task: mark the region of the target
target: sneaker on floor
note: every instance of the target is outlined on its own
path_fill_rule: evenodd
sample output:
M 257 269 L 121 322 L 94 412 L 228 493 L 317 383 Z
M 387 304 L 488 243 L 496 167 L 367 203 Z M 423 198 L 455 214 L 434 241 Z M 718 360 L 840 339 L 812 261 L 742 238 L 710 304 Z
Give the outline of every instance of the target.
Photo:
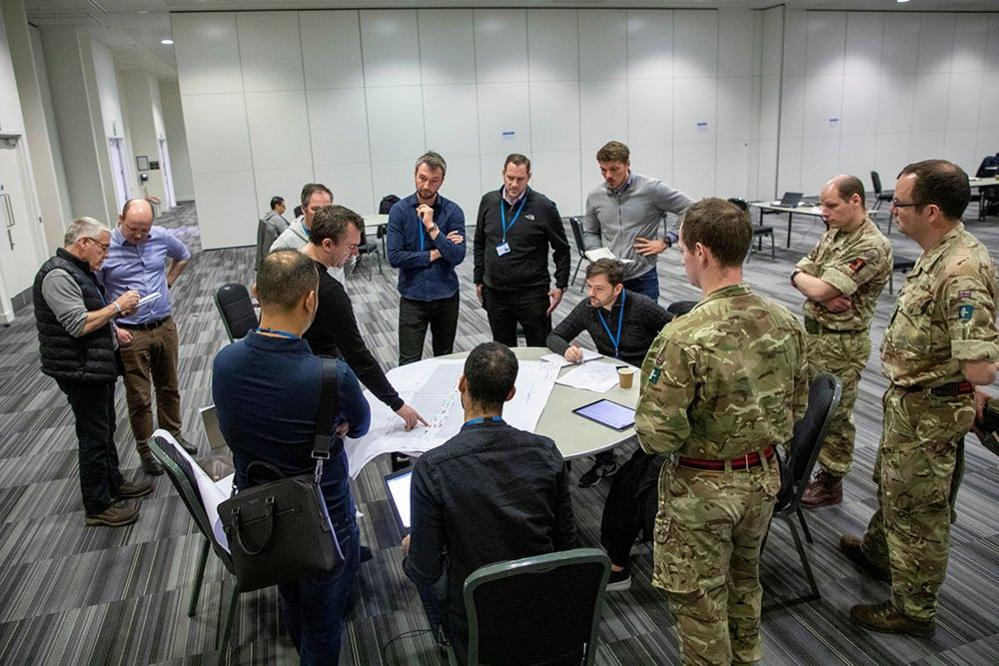
M 609 592 L 618 591 L 624 591 L 630 589 L 631 585 L 631 578 L 630 573 L 627 569 L 623 569 L 620 571 L 611 570 L 607 585 L 605 589 Z
M 583 473 L 579 479 L 578 486 L 583 488 L 592 486 L 599 482 L 601 478 L 607 478 L 613 476 L 619 468 L 615 461 L 608 464 L 604 464 L 597 462 L 588 471 Z
M 88 526 L 96 526 L 119 527 L 128 525 L 136 522 L 139 516 L 139 511 L 137 506 L 133 502 L 126 500 L 122 500 L 114 503 L 100 513 L 96 514 L 89 514 L 85 515 L 85 524 Z
M 137 482 L 130 482 L 126 481 L 120 485 L 113 493 L 114 498 L 119 500 L 123 499 L 136 498 L 146 495 L 152 492 L 154 488 L 154 484 L 150 482 L 141 483 Z
M 187 441 L 182 435 L 178 434 L 174 436 L 175 441 L 182 446 L 185 451 L 192 456 L 198 454 L 198 447 Z
M 163 474 L 163 467 L 150 451 L 140 455 L 141 466 L 145 473 L 153 476 L 157 476 Z

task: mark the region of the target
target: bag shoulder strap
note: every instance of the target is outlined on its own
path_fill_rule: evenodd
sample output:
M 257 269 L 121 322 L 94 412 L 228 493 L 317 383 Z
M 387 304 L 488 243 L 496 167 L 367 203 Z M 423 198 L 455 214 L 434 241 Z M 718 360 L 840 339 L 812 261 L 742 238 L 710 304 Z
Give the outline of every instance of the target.
M 312 457 L 318 461 L 329 459 L 330 455 L 330 434 L 334 416 L 338 406 L 337 377 L 337 361 L 329 358 L 320 358 L 322 365 L 322 385 L 320 393 L 316 422 L 316 432 L 313 446 Z

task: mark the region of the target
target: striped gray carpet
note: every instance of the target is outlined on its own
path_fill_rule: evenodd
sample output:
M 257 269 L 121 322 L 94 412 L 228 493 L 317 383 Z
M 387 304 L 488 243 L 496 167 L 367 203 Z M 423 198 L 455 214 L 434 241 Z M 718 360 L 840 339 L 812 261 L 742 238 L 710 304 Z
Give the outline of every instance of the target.
M 0 663 L 204 663 L 215 659 L 214 640 L 224 573 L 219 564 L 210 562 L 197 617 L 187 619 L 186 610 L 200 538 L 168 481 L 161 476 L 154 493 L 143 501 L 140 522 L 125 529 L 83 528 L 71 411 L 53 381 L 40 375 L 31 306 L 19 310 L 17 321 L 0 333 Z M 880 395 L 884 385 L 874 353 L 862 381 L 857 411 L 858 445 L 855 469 L 846 480 L 844 504 L 807 514 L 816 542 L 807 548 L 824 598 L 817 603 L 781 605 L 806 589 L 792 541 L 782 524 L 774 528 L 761 568 L 769 610 L 764 616 L 765 664 L 998 663 L 999 657 L 999 462 L 969 437 L 967 476 L 960 496 L 947 582 L 942 591 L 937 636 L 930 640 L 884 636 L 853 628 L 847 619 L 850 604 L 887 597 L 887 587 L 858 573 L 835 549 L 841 532 L 861 532 L 874 506 L 871 472 L 881 426 Z M 380 484 L 388 463 L 380 459 L 363 471 L 356 484 L 364 541 L 374 549 L 375 559 L 360 568 L 359 601 L 347 620 L 341 664 L 437 664 L 436 654 L 423 629 L 423 617 L 415 591 L 401 573 L 398 537 Z M 176 285 L 172 303 L 180 325 L 182 395 L 187 436 L 207 455 L 208 446 L 196 409 L 210 402 L 210 363 L 224 334 L 211 300 L 214 287 L 226 281 L 252 281 L 252 248 L 200 252 L 194 205 L 188 204 L 162 218 L 195 252 L 189 269 Z M 637 546 L 633 589 L 609 596 L 601 626 L 598 664 L 664 664 L 678 661 L 673 622 L 663 596 L 649 586 L 650 551 Z M 395 365 L 397 308 L 394 273 L 386 267 L 384 277 L 369 263 L 349 280 L 349 291 L 370 347 L 387 368 Z M 244 595 L 238 615 L 235 658 L 239 663 L 293 662 L 296 654 L 280 624 L 273 589 Z M 783 249 L 786 227 L 776 220 L 777 260 L 771 262 L 768 249 L 748 262 L 747 282 L 798 311 L 801 299 L 786 281 L 793 264 L 814 242 L 823 227 L 818 220 L 795 221 L 790 250 Z M 486 318 L 473 299 L 470 258 L 460 269 L 464 301 L 457 348 L 464 351 L 489 338 Z M 573 493 L 583 543 L 597 544 L 600 513 L 608 482 Z M 698 297 L 686 284 L 676 251 L 659 261 L 666 301 Z M 118 442 L 125 476 L 141 476 L 127 421 L 123 389 L 118 388 Z M 875 350 L 880 343 L 893 297 L 883 294 L 873 336 Z M 999 234 L 992 224 L 974 223 L 969 227 L 994 248 L 999 248 Z M 915 245 L 893 233 L 897 254 L 917 256 Z M 581 298 L 578 283 L 559 310 L 565 312 Z

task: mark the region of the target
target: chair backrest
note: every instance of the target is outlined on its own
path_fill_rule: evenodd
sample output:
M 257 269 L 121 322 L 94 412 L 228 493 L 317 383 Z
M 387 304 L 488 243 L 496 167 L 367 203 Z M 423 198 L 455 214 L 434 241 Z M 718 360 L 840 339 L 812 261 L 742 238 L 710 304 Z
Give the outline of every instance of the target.
M 676 301 L 669 304 L 666 309 L 668 313 L 672 315 L 674 318 L 686 314 L 697 305 L 698 301 L 683 300 L 681 301 Z
M 464 597 L 469 626 L 469 665 L 500 663 L 508 665 L 550 663 L 581 663 L 592 664 L 596 651 L 595 644 L 605 589 L 610 570 L 610 562 L 603 550 L 582 548 L 485 565 L 469 576 L 464 584 Z
M 745 212 L 749 212 L 749 207 L 748 203 L 744 198 L 738 197 L 731 197 L 726 200 L 736 206 Z
M 996 176 L 999 169 L 999 154 L 995 155 L 988 155 L 984 158 L 976 172 L 975 177 L 980 178 Z
M 382 215 L 389 213 L 392 206 L 400 200 L 400 198 L 394 194 L 390 194 L 383 197 L 379 205 L 378 213 Z
M 237 283 L 227 283 L 218 288 L 215 293 L 214 299 L 230 341 L 241 339 L 251 330 L 257 326 L 259 322 L 248 291 L 244 285 Z
M 879 175 L 877 171 L 872 171 L 870 172 L 873 188 L 876 195 L 880 195 L 883 190 L 881 180 Z
M 149 444 L 152 454 L 160 462 L 194 521 L 200 532 L 208 539 L 217 555 L 222 561 L 227 570 L 232 571 L 231 555 L 219 545 L 213 533 L 201 496 L 196 489 L 197 483 L 190 459 L 184 454 L 180 445 L 155 432 Z
M 794 424 L 789 463 L 795 484 L 795 492 L 787 508 L 795 508 L 808 483 L 832 418 L 841 401 L 842 387 L 840 379 L 828 374 L 820 374 L 813 379 L 810 385 L 807 406 L 804 416 Z
M 581 224 L 578 218 L 570 217 L 569 220 L 573 235 L 574 241 L 580 257 L 584 256 L 585 248 Z

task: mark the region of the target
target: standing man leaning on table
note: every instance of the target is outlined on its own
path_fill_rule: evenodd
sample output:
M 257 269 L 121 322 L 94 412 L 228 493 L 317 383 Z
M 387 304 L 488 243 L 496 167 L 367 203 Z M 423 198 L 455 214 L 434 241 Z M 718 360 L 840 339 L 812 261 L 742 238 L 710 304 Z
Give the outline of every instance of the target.
M 630 149 L 619 141 L 610 141 L 595 154 L 604 182 L 588 194 L 582 227 L 585 247 L 590 250 L 606 247 L 619 259 L 631 261 L 625 265 L 625 288 L 645 295 L 654 300 L 659 298 L 659 283 L 656 265 L 658 256 L 677 240 L 675 232 L 669 231 L 664 239 L 659 239 L 661 221 L 667 213 L 682 214 L 694 201 L 685 194 L 656 179 L 631 172 L 630 164 Z
M 794 422 L 803 415 L 808 391 L 804 331 L 800 322 L 783 306 L 754 294 L 743 282 L 742 264 L 753 240 L 747 213 L 720 199 L 704 199 L 689 208 L 681 225 L 679 243 L 688 280 L 702 290 L 703 298 L 691 311 L 665 327 L 652 345 L 643 365 L 635 426 L 641 446 L 647 453 L 676 454 L 676 461 L 662 466 L 659 488 L 660 507 L 655 526 L 653 585 L 665 590 L 676 618 L 684 663 L 732 664 L 758 662 L 763 656 L 759 629 L 762 595 L 758 572 L 759 553 L 781 483 L 773 447 L 790 440 Z
M 563 224 L 556 205 L 544 195 L 530 188 L 531 162 L 525 155 L 511 154 L 506 159 L 503 169 L 503 188 L 483 195 L 478 211 L 474 249 L 474 281 L 478 298 L 486 310 L 493 339 L 510 347 L 517 347 L 517 323 L 523 325 L 527 346 L 544 346 L 546 338 L 551 329 L 551 314 L 560 302 L 567 286 L 570 268 L 570 251 Z M 549 291 L 550 280 L 546 250 L 552 247 L 555 266 L 555 287 Z
M 810 378 L 826 372 L 838 377 L 843 385 L 841 402 L 832 419 L 818 459 L 820 470 L 801 498 L 802 505 L 813 507 L 839 504 L 842 500 L 842 479 L 851 468 L 855 434 L 853 412 L 860 375 L 870 354 L 870 328 L 878 298 L 892 270 L 892 252 L 890 242 L 867 215 L 863 183 L 856 176 L 840 175 L 827 182 L 821 191 L 820 204 L 822 216 L 828 227 L 814 248 L 798 262 L 791 276 L 791 284 L 805 296 L 804 319 L 807 337 Z

